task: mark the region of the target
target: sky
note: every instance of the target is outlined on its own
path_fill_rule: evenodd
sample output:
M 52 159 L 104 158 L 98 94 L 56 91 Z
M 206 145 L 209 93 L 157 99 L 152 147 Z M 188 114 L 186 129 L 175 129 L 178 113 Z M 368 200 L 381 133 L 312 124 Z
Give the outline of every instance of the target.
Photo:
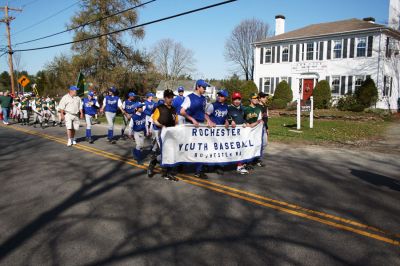
M 225 43 L 231 32 L 242 20 L 256 18 L 269 24 L 271 35 L 274 31 L 275 25 L 275 15 L 282 14 L 286 17 L 285 33 L 311 24 L 355 18 L 374 17 L 379 24 L 387 24 L 388 16 L 389 0 L 239 0 L 232 3 L 145 27 L 145 38 L 134 43 L 137 47 L 150 51 L 156 42 L 164 38 L 169 38 L 182 43 L 184 47 L 191 49 L 194 53 L 196 71 L 191 75 L 195 79 L 202 78 L 215 79 L 229 78 L 235 71 L 235 67 L 225 59 L 224 54 Z M 8 2 L 10 7 L 24 8 L 22 12 L 10 12 L 15 19 L 11 23 L 12 43 L 14 44 L 64 30 L 75 13 L 79 11 L 80 7 L 76 0 L 0 0 L 0 5 L 4 5 Z M 146 22 L 219 2 L 223 0 L 159 0 L 139 9 L 139 23 Z M 71 53 L 69 45 L 44 50 L 24 52 L 20 55 L 19 70 L 25 70 L 34 74 L 40 70 L 56 56 Z M 13 49 L 33 48 L 71 41 L 74 35 L 70 32 L 40 41 L 19 45 Z M 5 26 L 2 22 L 0 26 L 0 46 L 4 47 L 7 43 Z M 0 61 L 0 72 L 8 71 L 7 56 L 1 56 Z M 133 41 L 126 37 L 128 42 Z

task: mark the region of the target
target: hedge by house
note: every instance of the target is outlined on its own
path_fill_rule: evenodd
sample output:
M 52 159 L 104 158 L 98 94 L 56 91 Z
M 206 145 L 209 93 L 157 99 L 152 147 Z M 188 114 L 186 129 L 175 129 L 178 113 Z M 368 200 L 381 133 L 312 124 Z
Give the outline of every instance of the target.
M 367 78 L 362 84 L 360 88 L 355 91 L 355 95 L 359 103 L 363 105 L 364 107 L 365 108 L 372 107 L 370 106 L 375 105 L 378 99 L 378 91 L 374 81 L 370 78 Z
M 326 109 L 330 108 L 331 104 L 331 89 L 329 84 L 327 80 L 322 80 L 318 82 L 313 91 L 314 107 L 317 109 Z
M 281 100 L 285 102 L 285 105 L 290 102 L 291 102 L 293 98 L 293 94 L 291 89 L 289 85 L 286 81 L 282 80 L 277 86 L 274 95 L 274 100 Z

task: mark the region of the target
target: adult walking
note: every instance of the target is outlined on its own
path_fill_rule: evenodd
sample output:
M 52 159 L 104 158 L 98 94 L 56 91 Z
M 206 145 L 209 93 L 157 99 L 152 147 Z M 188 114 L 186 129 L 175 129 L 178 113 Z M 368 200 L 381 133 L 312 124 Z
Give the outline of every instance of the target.
M 3 94 L 5 95 L 0 96 L 0 101 L 3 117 L 3 123 L 6 125 L 10 124 L 9 123 L 8 121 L 10 109 L 12 105 L 13 99 L 12 101 L 12 97 L 9 96 L 9 91 L 7 91 Z
M 71 86 L 68 93 L 63 96 L 59 104 L 59 108 L 61 115 L 61 120 L 64 120 L 66 125 L 67 133 L 68 140 L 67 145 L 69 147 L 76 144 L 75 134 L 79 129 L 79 125 L 80 123 L 79 118 L 79 114 L 81 119 L 83 119 L 82 101 L 77 95 L 77 90 L 80 90 L 75 86 Z

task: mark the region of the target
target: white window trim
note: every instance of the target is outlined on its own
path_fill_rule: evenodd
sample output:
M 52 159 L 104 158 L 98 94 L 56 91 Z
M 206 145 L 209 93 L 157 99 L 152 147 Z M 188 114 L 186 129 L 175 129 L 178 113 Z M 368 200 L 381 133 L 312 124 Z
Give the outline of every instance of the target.
M 263 78 L 263 82 L 262 87 L 263 85 L 262 90 L 265 94 L 266 93 L 271 94 L 271 85 L 272 87 L 271 80 L 273 78 L 269 77 L 265 77 Z M 266 92 L 265 85 L 267 79 L 269 79 L 269 90 L 267 91 Z
M 343 39 L 339 40 L 340 39 L 335 39 L 334 41 L 333 39 L 332 50 L 332 57 L 330 57 L 334 60 L 339 60 L 343 59 Z M 339 57 L 335 57 L 335 50 L 336 42 L 341 42 L 341 56 Z
M 288 63 L 290 60 L 289 55 L 290 57 L 289 45 L 283 45 L 285 46 L 281 46 L 281 62 L 284 63 Z M 284 61 L 283 59 L 284 49 L 287 49 L 287 61 Z
M 263 59 L 264 64 L 272 64 L 272 47 L 269 47 L 265 48 L 264 57 L 264 61 Z M 267 59 L 267 53 L 268 49 L 270 52 L 270 56 L 269 54 L 270 58 L 270 62 L 267 62 L 266 57 Z
M 357 37 L 355 41 L 355 54 L 354 58 L 363 58 L 367 57 L 367 37 Z M 363 56 L 358 56 L 358 44 L 360 43 L 360 39 L 365 39 L 365 55 Z
M 331 92 L 333 96 L 340 96 L 341 82 L 341 76 L 335 75 L 336 76 L 331 76 Z M 336 77 L 339 81 L 339 85 L 338 83 L 339 89 L 338 87 L 338 92 L 336 93 L 332 92 L 334 91 L 333 86 L 333 81 L 336 80 Z
M 315 47 L 315 43 L 313 42 L 308 42 L 307 44 L 306 42 L 305 49 L 305 61 L 313 61 L 314 59 Z M 312 46 L 312 55 L 312 59 L 308 59 L 308 54 L 311 53 L 311 52 L 308 51 L 308 45 L 311 44 Z

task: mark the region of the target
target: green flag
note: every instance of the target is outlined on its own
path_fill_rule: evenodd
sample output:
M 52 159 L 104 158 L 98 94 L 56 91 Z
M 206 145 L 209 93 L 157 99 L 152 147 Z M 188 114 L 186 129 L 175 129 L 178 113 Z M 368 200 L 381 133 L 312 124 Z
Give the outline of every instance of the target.
M 85 78 L 85 76 L 80 72 L 77 79 L 77 83 L 76 85 L 79 89 L 77 93 L 77 95 L 82 97 L 86 92 L 87 94 L 87 84 Z

